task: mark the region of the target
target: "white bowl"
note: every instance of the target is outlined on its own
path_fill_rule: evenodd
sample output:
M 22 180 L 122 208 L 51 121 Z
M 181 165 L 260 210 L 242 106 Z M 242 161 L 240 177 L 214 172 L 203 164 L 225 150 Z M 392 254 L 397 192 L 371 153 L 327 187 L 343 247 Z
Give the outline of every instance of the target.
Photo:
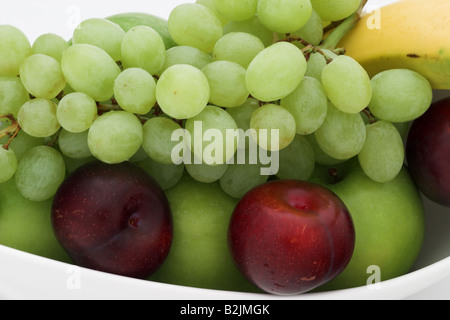
M 201 289 L 170 285 L 128 278 L 95 271 L 47 259 L 2 246 L 0 246 L 0 299 L 23 299 L 56 300 L 67 299 L 74 300 L 78 299 L 89 300 L 93 299 L 146 300 L 303 300 L 383 300 L 390 299 L 394 300 L 413 299 L 450 299 L 450 231 L 450 209 L 441 207 L 425 199 L 426 208 L 427 230 L 423 251 L 412 271 L 404 276 L 375 285 L 338 291 L 318 293 L 310 293 L 289 297 L 281 297 L 265 294 L 252 294 Z
M 33 299 L 46 300 L 75 299 L 166 300 L 275 300 L 279 299 L 290 300 L 362 300 L 393 299 L 397 300 L 410 299 L 450 299 L 450 209 L 438 205 L 424 198 L 426 213 L 426 232 L 424 245 L 422 251 L 411 272 L 401 277 L 374 285 L 351 289 L 320 293 L 310 293 L 289 297 L 281 297 L 265 294 L 253 294 L 202 289 L 178 286 L 133 279 L 95 271 L 48 259 L 26 253 L 0 245 L 0 299 Z M 450 95 L 450 91 L 445 92 L 436 92 L 436 99 Z
M 127 278 L 86 269 L 29 254 L 0 245 L 0 299 L 74 299 L 193 300 L 271 300 L 282 299 L 313 300 L 380 299 L 450 299 L 450 209 L 439 206 L 425 199 L 427 230 L 423 250 L 413 269 L 407 275 L 372 286 L 324 293 L 312 293 L 291 297 L 279 297 L 271 295 L 229 292 L 183 287 Z M 92 17 L 102 17 L 122 12 L 143 11 L 167 17 L 170 10 L 178 4 L 196 1 L 178 0 L 150 1 L 132 0 L 116 2 L 110 0 L 107 5 L 86 0 L 78 1 L 76 6 L 61 5 L 62 1 L 44 0 L 39 1 L 17 0 L 4 5 L 0 15 L 0 24 L 9 23 L 21 28 L 33 41 L 38 35 L 49 32 L 55 32 L 69 39 L 76 21 Z M 397 0 L 369 1 L 370 8 L 396 1 Z M 436 92 L 436 99 L 450 95 L 450 91 L 445 92 Z M 23 10 L 24 6 L 34 6 L 28 10 Z M 52 21 L 51 27 L 43 22 Z

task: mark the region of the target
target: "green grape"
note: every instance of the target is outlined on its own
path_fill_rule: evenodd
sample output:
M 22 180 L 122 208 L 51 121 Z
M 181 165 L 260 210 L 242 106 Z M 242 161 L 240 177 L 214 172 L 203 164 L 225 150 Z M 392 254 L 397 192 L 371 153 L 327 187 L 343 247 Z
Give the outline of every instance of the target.
M 194 3 L 185 3 L 174 8 L 170 14 L 168 21 L 170 33 L 175 42 L 179 45 L 186 45 L 195 47 L 207 53 L 212 52 L 216 42 L 223 36 L 223 29 L 222 24 L 218 17 L 208 8 L 200 4 Z
M 312 54 L 311 54 L 307 64 L 307 68 L 306 75 L 307 76 L 315 78 L 320 81 L 322 81 L 322 72 L 325 67 L 326 67 L 327 63 L 326 58 L 320 53 L 314 53 Z
M 57 105 L 51 100 L 40 98 L 36 98 L 25 103 L 18 112 L 18 121 L 21 127 L 28 135 L 39 138 L 49 137 L 56 133 L 60 129 L 60 125 L 57 119 L 56 113 L 57 111 Z
M 197 0 L 196 3 L 199 4 L 203 5 L 208 8 L 218 17 L 224 27 L 229 21 L 229 19 L 225 18 L 218 10 L 214 2 L 214 0 Z
M 163 164 L 153 161 L 150 157 L 139 162 L 138 165 L 146 171 L 159 185 L 163 190 L 168 190 L 176 186 L 183 176 L 185 167 L 183 164 L 178 165 L 172 164 Z
M 172 159 L 172 151 L 178 143 L 172 140 L 172 136 L 175 131 L 182 129 L 180 125 L 171 119 L 163 117 L 156 117 L 147 121 L 143 127 L 143 142 L 142 146 L 147 155 L 154 161 L 164 164 L 171 164 L 175 162 Z
M 337 58 L 338 56 L 339 58 L 339 54 L 338 54 L 333 51 L 329 49 L 322 49 L 322 52 L 324 53 L 321 53 L 326 59 L 333 60 Z
M 392 181 L 399 173 L 403 168 L 405 157 L 405 151 L 402 138 L 395 126 L 391 123 L 383 121 L 379 121 L 375 123 L 367 125 L 367 138 L 363 148 L 358 156 L 359 162 L 366 175 L 376 182 L 385 183 Z
M 88 145 L 91 152 L 96 158 L 103 162 L 113 164 L 128 161 L 138 151 L 142 144 L 143 140 L 143 131 L 142 124 L 136 116 L 126 111 L 110 111 L 97 118 L 89 129 L 88 140 Z
M 228 34 L 234 32 L 239 32 L 248 33 L 257 36 L 263 43 L 265 47 L 269 46 L 273 43 L 274 39 L 274 33 L 263 26 L 257 16 L 256 16 L 244 21 L 231 21 L 224 26 L 223 34 Z
M 41 54 L 34 54 L 25 59 L 20 68 L 20 77 L 24 86 L 29 93 L 38 98 L 53 99 L 66 87 L 66 81 L 62 72 L 60 64 L 57 60 L 49 56 Z
M 19 75 L 20 67 L 23 62 L 32 52 L 31 45 L 27 37 L 18 29 L 10 25 L 0 25 L 0 75 L 15 76 Z
M 152 28 L 147 26 L 137 26 L 130 29 L 125 35 L 121 46 L 124 68 L 142 68 L 152 75 L 158 74 L 164 64 L 166 48 L 163 40 L 159 33 Z
M 87 130 L 83 132 L 77 133 L 70 132 L 63 129 L 60 133 L 58 140 L 58 144 L 61 152 L 63 155 L 72 159 L 76 159 L 80 160 L 85 159 L 92 157 L 92 154 L 89 148 L 88 143 L 88 135 L 89 131 Z
M 251 62 L 265 47 L 262 41 L 256 36 L 249 33 L 241 32 L 232 32 L 223 36 L 216 44 L 213 51 L 213 58 L 217 61 L 222 60 L 231 61 L 240 64 L 242 67 L 247 68 Z
M 114 89 L 114 96 L 120 106 L 126 111 L 137 114 L 144 115 L 150 112 L 156 102 L 156 82 L 152 75 L 143 69 L 139 68 L 130 68 L 123 71 L 118 77 L 115 82 Z
M 252 115 L 260 106 L 259 101 L 253 98 L 248 98 L 245 103 L 238 107 L 234 108 L 230 108 L 226 110 L 233 118 L 240 129 L 247 131 L 250 127 L 250 123 Z
M 44 201 L 49 199 L 55 195 L 59 187 L 64 180 L 66 172 L 65 163 L 62 155 L 56 149 L 46 146 L 38 146 L 28 151 L 19 162 L 15 177 L 15 181 L 18 191 L 26 198 L 33 201 Z
M 286 34 L 287 33 L 292 33 L 297 31 L 306 25 L 312 14 L 312 8 L 310 0 L 258 0 L 257 14 L 261 22 L 266 28 L 275 32 Z
M 11 119 L 10 119 L 7 117 L 3 117 L 1 118 L 0 119 L 0 130 L 2 130 L 11 125 L 12 123 Z M 0 139 L 2 139 L 1 137 Z
M 24 130 L 20 130 L 11 142 L 8 148 L 13 149 L 18 161 L 19 161 L 26 152 L 34 147 L 44 144 L 44 138 L 39 138 L 33 137 L 27 134 Z M 11 137 L 7 136 L 0 139 L 0 146 L 5 144 L 9 142 L 10 138 Z M 1 131 L 1 126 L 0 129 Z
M 62 127 L 68 131 L 75 133 L 79 133 L 88 130 L 91 125 L 97 116 L 97 105 L 94 99 L 83 93 L 79 92 L 75 92 L 64 96 L 58 104 L 56 115 L 58 121 Z
M 315 136 L 315 134 L 311 134 L 304 137 L 309 141 L 309 142 L 314 152 L 314 155 L 316 163 L 320 165 L 329 166 L 337 165 L 342 163 L 346 160 L 339 160 L 334 158 L 330 156 L 326 153 L 323 150 L 319 145 Z
M 266 150 L 273 151 L 278 151 L 283 149 L 290 145 L 296 136 L 296 123 L 294 118 L 291 113 L 281 106 L 274 104 L 268 104 L 259 108 L 252 114 L 250 126 L 254 131 L 252 133 L 254 138 L 260 147 Z
M 250 128 L 251 118 L 254 112 L 260 107 L 259 103 L 260 102 L 253 98 L 248 98 L 246 102 L 242 105 L 238 107 L 234 108 L 230 108 L 226 110 L 234 119 L 238 127 L 241 131 L 242 135 L 240 136 L 238 150 L 247 149 L 256 147 L 256 142 L 252 136 Z
M 7 181 L 11 179 L 14 175 L 17 169 L 17 161 L 18 161 L 14 151 L 10 148 L 7 150 L 0 146 L 0 183 L 6 182 Z
M 313 45 L 318 46 L 322 42 L 323 38 L 323 25 L 322 20 L 318 13 L 314 10 L 312 10 L 312 14 L 306 25 L 301 28 L 301 29 L 297 31 L 292 33 L 292 35 L 297 36 L 309 43 Z M 305 47 L 302 44 L 301 48 Z
M 64 160 L 66 168 L 66 169 L 69 174 L 72 173 L 80 167 L 86 164 L 97 160 L 92 156 L 87 158 L 81 159 L 74 159 L 63 155 Z
M 317 79 L 309 77 L 305 77 L 300 85 L 289 95 L 281 100 L 281 106 L 285 107 L 294 117 L 296 122 L 297 133 L 303 135 L 308 135 L 315 132 L 319 128 L 321 127 L 327 114 L 328 104 L 328 99 L 321 83 Z
M 14 76 L 0 76 L 0 115 L 12 114 L 15 117 L 17 117 L 18 112 L 24 103 L 30 100 L 29 94 L 18 77 Z
M 10 127 L 12 125 L 12 121 L 10 119 L 3 117 L 4 118 L 0 118 L 0 131 L 4 131 L 5 129 Z M 0 138 L 0 146 L 7 143 L 10 139 L 10 137 L 7 133 L 6 135 Z
M 246 101 L 249 96 L 249 92 L 246 85 L 246 69 L 237 63 L 229 61 L 216 61 L 205 66 L 202 70 L 208 80 L 210 89 L 210 97 L 209 101 L 210 103 L 220 107 L 230 108 L 240 106 Z
M 73 44 L 88 44 L 96 46 L 104 50 L 116 61 L 120 61 L 122 57 L 121 50 L 121 44 L 125 35 L 125 31 L 117 24 L 105 19 L 97 18 L 93 18 L 82 21 L 74 31 L 72 40 Z
M 220 179 L 220 185 L 223 191 L 234 198 L 240 199 L 249 191 L 258 186 L 267 182 L 269 177 L 268 175 L 262 175 L 261 172 L 262 165 L 257 161 L 253 163 L 249 159 L 248 153 L 245 162 L 239 163 L 240 162 L 235 160 L 233 164 L 229 164 L 225 173 Z
M 368 106 L 372 96 L 372 87 L 369 76 L 363 67 L 356 61 L 352 57 L 342 55 L 337 57 L 322 70 L 322 82 L 328 97 L 335 106 L 335 107 L 344 112 L 356 114 L 360 112 Z
M 111 98 L 114 92 L 114 82 L 121 71 L 119 67 L 113 59 L 103 50 L 95 46 L 87 44 L 76 44 L 67 49 L 64 53 L 61 62 L 63 73 L 68 83 L 73 90 L 85 93 L 93 98 L 97 101 L 105 101 Z
M 67 82 L 66 85 L 66 86 L 63 91 L 63 95 L 65 95 L 76 92 Z
M 249 19 L 253 17 L 256 13 L 257 6 L 258 0 L 214 0 L 215 6 L 220 14 L 226 18 L 230 20 L 237 21 L 241 21 Z
M 209 55 L 201 50 L 191 46 L 176 46 L 171 48 L 166 51 L 166 57 L 165 62 L 159 74 L 160 75 L 167 69 L 173 65 L 182 64 L 187 64 L 195 67 L 201 70 L 209 63 L 213 62 L 213 58 Z
M 131 157 L 129 161 L 135 163 L 142 161 L 148 158 L 148 154 L 145 151 L 142 146 L 141 146 L 137 152 Z
M 157 83 L 156 90 L 156 95 L 157 101 L 163 112 L 176 119 L 186 119 L 194 117 L 203 111 L 209 102 L 210 94 L 210 89 L 208 80 L 202 71 L 190 65 L 180 64 L 168 68 L 161 76 Z
M 168 22 L 166 19 L 151 13 L 145 12 L 124 12 L 107 17 L 107 19 L 120 25 L 125 32 L 129 31 L 132 28 L 141 25 L 145 25 L 150 27 L 156 30 L 160 34 L 164 41 L 165 45 L 167 49 L 172 47 L 176 45 L 176 44 L 171 37 L 168 28 Z
M 339 110 L 333 105 L 329 103 L 326 117 L 323 125 L 315 132 L 315 136 L 319 145 L 323 150 L 326 153 L 333 158 L 340 160 L 347 160 L 357 155 L 363 147 L 366 140 L 366 130 L 364 121 L 359 113 L 352 114 L 343 112 Z
M 189 135 L 188 143 L 197 162 L 202 162 L 209 165 L 218 165 L 225 164 L 236 153 L 239 142 L 239 136 L 234 135 L 237 131 L 237 125 L 233 118 L 223 109 L 215 106 L 208 105 L 203 112 L 196 116 L 187 120 L 185 127 Z
M 33 54 L 43 54 L 51 57 L 60 62 L 64 51 L 70 46 L 68 42 L 65 39 L 58 35 L 50 33 L 48 33 L 40 36 L 35 40 L 33 44 L 32 49 Z
M 279 170 L 276 176 L 280 179 L 291 179 L 307 181 L 312 175 L 315 168 L 315 154 L 313 149 L 307 138 L 298 134 L 290 145 L 279 153 Z
M 402 138 L 402 139 L 406 140 L 409 132 L 409 130 L 411 123 L 411 121 L 408 122 L 394 123 L 392 124 L 396 127 L 400 134 Z
M 373 96 L 370 102 L 369 107 L 373 115 L 379 119 L 391 122 L 407 122 L 412 121 L 420 117 L 427 111 L 431 104 L 433 99 L 433 93 L 432 88 L 428 80 L 417 72 L 405 69 L 394 69 L 379 73 L 372 78 Z
M 349 16 L 355 12 L 359 7 L 361 0 L 310 0 L 313 8 L 316 10 L 321 17 L 323 21 L 339 21 Z
M 213 166 L 204 163 L 196 164 L 192 164 L 185 164 L 185 168 L 189 175 L 195 180 L 199 182 L 206 183 L 212 183 L 218 181 L 225 173 L 228 167 L 228 164 L 217 165 Z
M 279 42 L 261 51 L 250 64 L 247 70 L 246 77 L 247 86 L 252 96 L 261 101 L 269 102 L 278 100 L 290 94 L 302 81 L 307 69 L 307 63 L 305 58 L 301 51 L 293 44 L 285 42 Z

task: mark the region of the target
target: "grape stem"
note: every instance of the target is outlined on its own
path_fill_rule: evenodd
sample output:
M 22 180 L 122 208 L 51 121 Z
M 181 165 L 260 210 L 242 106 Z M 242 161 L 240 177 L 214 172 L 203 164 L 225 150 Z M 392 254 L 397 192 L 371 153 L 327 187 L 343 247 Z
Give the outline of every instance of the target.
M 157 102 L 153 108 L 152 107 L 153 113 L 153 115 L 156 117 L 162 116 L 163 112 L 158 103 Z
M 347 18 L 342 21 L 331 25 L 337 25 L 334 29 L 322 43 L 320 47 L 324 49 L 334 50 L 343 37 L 358 23 L 361 18 L 362 12 L 368 1 L 369 0 L 362 0 L 361 4 L 358 10 L 353 14 Z
M 334 60 L 330 57 L 320 48 L 311 44 L 305 40 L 295 35 L 290 34 L 286 34 L 285 38 L 279 40 L 278 42 L 290 42 L 290 43 L 294 42 L 298 42 L 305 46 L 306 47 L 301 50 L 305 56 L 308 60 L 310 55 L 313 53 L 319 53 L 324 56 L 328 64 Z
M 152 109 L 152 112 L 155 117 L 159 117 L 164 115 L 164 113 L 158 103 L 156 103 Z M 171 117 L 170 119 L 174 121 L 176 123 L 183 127 L 183 120 L 174 118 Z M 141 121 L 144 123 L 150 119 L 143 117 L 142 118 L 141 116 Z
M 9 141 L 4 145 L 2 147 L 6 150 L 8 150 L 10 145 L 13 140 L 17 135 L 21 129 L 21 128 L 18 122 L 11 113 L 6 115 L 0 116 L 0 120 L 2 118 L 6 118 L 10 120 L 12 122 L 10 126 L 9 126 L 5 129 L 1 131 L 0 132 L 0 139 L 4 137 L 9 136 L 11 137 Z
M 326 34 L 331 31 L 338 27 L 344 20 L 339 20 L 341 21 L 334 21 L 332 22 L 327 26 L 323 29 L 323 33 Z
M 368 119 L 370 124 L 373 124 L 377 122 L 378 120 L 376 118 L 371 112 L 369 108 L 365 108 L 362 112 L 366 115 Z
M 59 102 L 60 101 L 64 98 L 65 94 L 64 91 L 62 91 L 56 96 L 55 100 L 56 98 Z
M 119 111 L 123 110 L 119 105 L 113 102 L 114 103 L 109 104 L 101 103 L 97 103 L 97 108 L 100 114 L 105 113 L 111 111 Z
M 281 42 L 295 42 L 295 41 L 299 42 L 306 47 L 310 47 L 309 46 L 313 47 L 310 43 L 303 39 L 299 37 L 288 33 L 285 38 L 278 40 Z
M 53 148 L 57 142 L 61 133 L 62 129 L 63 128 L 60 128 L 47 145 L 48 146 Z
M 335 183 L 336 181 L 337 183 L 338 174 L 338 170 L 335 168 L 330 168 L 328 171 L 328 173 Z
M 136 114 L 134 115 L 138 118 L 142 125 L 143 125 L 150 119 L 146 117 L 138 114 Z

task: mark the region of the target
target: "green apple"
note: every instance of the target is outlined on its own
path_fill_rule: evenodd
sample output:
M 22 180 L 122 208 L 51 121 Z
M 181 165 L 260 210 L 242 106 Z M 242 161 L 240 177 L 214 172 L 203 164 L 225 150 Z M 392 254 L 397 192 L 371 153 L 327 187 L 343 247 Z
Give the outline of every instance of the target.
M 246 280 L 236 267 L 229 252 L 227 239 L 229 222 L 233 211 L 238 201 L 224 193 L 218 183 L 204 184 L 196 181 L 185 174 L 180 182 L 166 193 L 172 208 L 174 231 L 172 247 L 166 260 L 160 269 L 149 279 L 153 281 L 199 288 L 247 292 L 257 292 L 257 289 Z
M 425 229 L 425 216 L 423 200 L 406 167 L 405 166 L 396 179 L 391 182 L 383 184 L 375 182 L 366 176 L 357 161 L 351 161 L 345 165 L 338 166 L 337 171 L 322 167 L 315 174 L 313 180 L 327 187 L 337 194 L 349 208 L 355 226 L 356 236 L 356 242 L 354 254 L 348 266 L 343 273 L 320 289 L 319 291 L 352 288 L 374 283 L 377 279 L 384 281 L 401 276 L 409 272 L 418 257 L 423 244 Z M 374 270 L 380 274 L 373 274 Z M 333 172 L 332 176 L 328 172 Z
M 67 254 L 60 245 L 53 232 L 50 217 L 52 200 L 48 200 L 43 202 L 33 202 L 24 198 L 16 189 L 14 179 L 11 179 L 4 183 L 0 184 L 0 244 L 12 248 L 54 260 L 71 263 L 71 260 Z
M 137 13 L 126 13 L 118 14 L 108 17 L 107 19 L 119 25 L 126 32 L 135 26 L 144 25 L 152 28 L 160 34 L 164 42 L 167 50 L 168 49 L 176 45 L 169 32 L 168 27 L 168 22 L 162 18 L 146 13 Z

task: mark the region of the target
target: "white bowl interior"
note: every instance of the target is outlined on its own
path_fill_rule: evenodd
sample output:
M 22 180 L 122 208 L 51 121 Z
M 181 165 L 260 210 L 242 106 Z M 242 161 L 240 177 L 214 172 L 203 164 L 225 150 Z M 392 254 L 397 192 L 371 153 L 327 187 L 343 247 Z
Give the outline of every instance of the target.
M 283 299 L 288 300 L 330 299 L 334 300 L 361 299 L 375 300 L 380 299 L 445 299 L 450 297 L 450 225 L 450 209 L 439 206 L 425 199 L 427 230 L 423 250 L 413 269 L 407 275 L 375 285 L 338 291 L 318 293 L 310 293 L 289 297 L 281 297 L 265 294 L 253 294 L 202 289 L 170 285 L 122 277 L 82 268 L 36 256 L 9 248 L 0 245 L 0 299 L 126 299 L 139 300 L 143 299 L 168 300 L 271 300 Z

